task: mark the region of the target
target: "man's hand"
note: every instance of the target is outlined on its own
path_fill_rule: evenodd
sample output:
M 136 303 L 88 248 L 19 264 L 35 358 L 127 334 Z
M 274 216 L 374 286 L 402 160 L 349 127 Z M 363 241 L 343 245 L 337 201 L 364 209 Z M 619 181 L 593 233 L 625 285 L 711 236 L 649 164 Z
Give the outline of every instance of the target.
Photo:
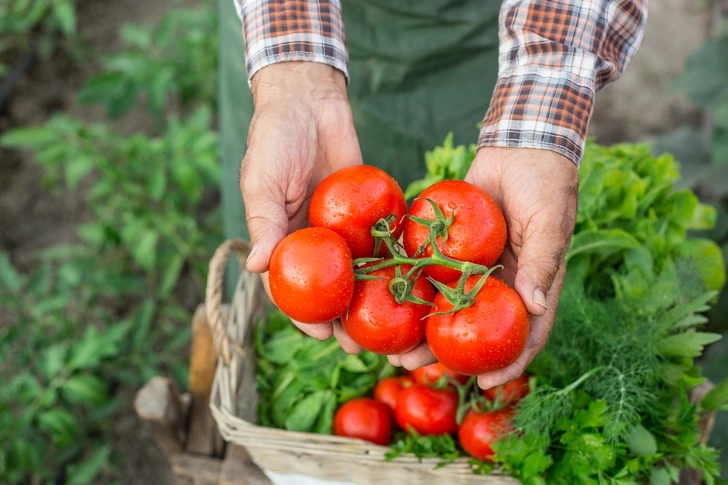
M 478 383 L 481 388 L 487 389 L 515 379 L 522 374 L 526 367 L 545 346 L 553 324 L 565 273 L 564 257 L 569 247 L 575 223 L 578 194 L 578 170 L 571 161 L 552 151 L 522 148 L 499 148 L 487 147 L 479 150 L 465 180 L 486 190 L 499 204 L 504 214 L 508 229 L 508 239 L 500 263 L 505 267 L 494 274 L 517 290 L 523 299 L 531 316 L 529 338 L 524 352 L 514 364 L 502 370 L 479 376 Z M 435 361 L 425 342 L 414 350 L 401 356 L 390 357 L 391 363 L 413 369 Z
M 341 71 L 323 64 L 308 62 L 286 62 L 271 65 L 260 70 L 252 79 L 255 110 L 248 136 L 248 149 L 241 165 L 240 185 L 245 205 L 247 223 L 251 238 L 252 250 L 247 262 L 247 269 L 261 274 L 267 292 L 267 270 L 273 250 L 286 235 L 308 225 L 308 204 L 314 189 L 328 175 L 341 168 L 362 163 L 362 158 L 346 93 L 345 79 Z M 324 340 L 329 338 L 335 330 L 331 324 L 308 325 L 294 322 L 303 331 L 313 337 Z M 345 350 L 357 351 L 345 334 L 340 340 Z M 337 337 L 341 330 L 337 328 Z

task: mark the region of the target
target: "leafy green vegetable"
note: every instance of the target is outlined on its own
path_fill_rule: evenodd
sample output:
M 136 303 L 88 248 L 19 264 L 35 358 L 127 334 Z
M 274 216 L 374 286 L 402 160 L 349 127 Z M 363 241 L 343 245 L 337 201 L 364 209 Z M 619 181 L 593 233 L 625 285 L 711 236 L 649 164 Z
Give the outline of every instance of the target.
M 648 145 L 619 145 L 604 147 L 588 141 L 580 171 L 580 191 L 576 229 L 567 258 L 567 275 L 554 327 L 546 348 L 528 368 L 537 381 L 530 394 L 520 402 L 515 420 L 520 432 L 494 445 L 497 463 L 525 484 L 558 483 L 610 484 L 667 483 L 677 482 L 680 468 L 701 469 L 706 483 L 713 484 L 720 471 L 715 450 L 700 443 L 699 421 L 706 411 L 725 408 L 728 401 L 728 380 L 720 384 L 697 405 L 688 401 L 688 390 L 704 381 L 692 359 L 701 355 L 703 348 L 721 336 L 694 330 L 708 321 L 700 313 L 707 310 L 726 280 L 721 251 L 707 239 L 686 239 L 687 230 L 704 230 L 715 224 L 715 209 L 701 203 L 689 189 L 674 190 L 679 177 L 678 167 L 670 155 L 651 157 Z M 428 163 L 428 177 L 416 183 L 417 191 L 440 179 L 453 177 L 463 165 L 453 159 L 458 151 L 448 140 L 444 148 L 431 152 L 439 155 L 435 169 Z M 398 452 L 437 453 L 443 458 L 452 456 L 452 449 L 412 440 L 397 445 Z M 449 157 L 453 168 L 447 169 Z
M 385 357 L 367 352 L 356 355 L 347 355 L 334 340 L 323 342 L 307 337 L 292 325 L 287 317 L 278 310 L 271 309 L 267 316 L 267 322 L 261 319 L 255 333 L 255 345 L 258 356 L 257 385 L 260 396 L 258 414 L 260 425 L 276 427 L 297 431 L 307 431 L 331 434 L 333 417 L 338 404 L 369 393 L 379 380 L 394 373 L 394 368 L 388 364 Z
M 437 147 L 425 153 L 425 160 L 427 171 L 425 178 L 412 183 L 405 189 L 405 198 L 410 199 L 416 196 L 425 189 L 431 185 L 442 180 L 457 179 L 463 179 L 471 165 L 476 153 L 476 145 L 472 144 L 468 147 L 462 146 L 453 147 L 453 133 L 449 133 L 441 147 Z
M 686 242 L 686 231 L 690 229 L 707 229 L 715 223 L 715 208 L 699 203 L 696 195 L 687 189 L 674 191 L 673 186 L 679 179 L 678 166 L 668 153 L 656 158 L 650 154 L 648 145 L 633 145 L 623 144 L 606 147 L 588 141 L 580 169 L 580 192 L 575 233 L 568 257 L 572 277 L 578 277 L 586 286 L 598 291 L 612 291 L 615 272 L 629 273 L 629 283 L 622 286 L 623 291 L 636 294 L 644 290 L 645 279 L 655 272 L 660 273 L 666 264 L 681 257 L 693 258 L 698 266 L 706 288 L 718 291 L 726 281 L 722 255 L 710 241 L 695 239 Z
M 410 453 L 419 458 L 438 457 L 443 460 L 437 467 L 444 466 L 465 455 L 457 442 L 449 434 L 422 436 L 413 429 L 408 432 L 399 432 L 391 445 L 392 450 L 386 453 L 385 459 L 389 461 L 405 453 Z

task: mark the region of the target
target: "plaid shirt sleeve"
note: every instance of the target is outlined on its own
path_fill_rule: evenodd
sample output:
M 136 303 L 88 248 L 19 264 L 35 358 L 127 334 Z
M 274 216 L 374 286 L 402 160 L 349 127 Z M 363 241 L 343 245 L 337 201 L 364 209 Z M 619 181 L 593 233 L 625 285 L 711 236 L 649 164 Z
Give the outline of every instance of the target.
M 256 72 L 268 65 L 285 61 L 311 61 L 327 64 L 339 69 L 344 73 L 348 82 L 349 77 L 347 48 L 340 0 L 235 0 L 238 14 L 243 22 L 243 33 L 245 41 L 247 71 L 249 82 Z
M 505 0 L 502 5 L 500 15 L 499 77 L 480 133 L 479 146 L 522 147 L 550 149 L 564 155 L 576 164 L 580 163 L 596 91 L 618 78 L 639 46 L 647 16 L 647 0 Z

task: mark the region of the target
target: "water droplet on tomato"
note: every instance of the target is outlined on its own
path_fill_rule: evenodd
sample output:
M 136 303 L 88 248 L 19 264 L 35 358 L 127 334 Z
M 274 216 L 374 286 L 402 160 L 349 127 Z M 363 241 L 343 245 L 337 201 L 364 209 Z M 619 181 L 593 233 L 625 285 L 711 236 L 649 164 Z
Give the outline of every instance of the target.
M 470 316 L 466 318 L 466 322 L 469 323 L 473 323 L 475 319 L 473 318 L 475 317 Z
M 373 196 L 369 196 L 368 198 L 367 196 L 367 202 L 372 203 L 376 200 L 375 199 Z

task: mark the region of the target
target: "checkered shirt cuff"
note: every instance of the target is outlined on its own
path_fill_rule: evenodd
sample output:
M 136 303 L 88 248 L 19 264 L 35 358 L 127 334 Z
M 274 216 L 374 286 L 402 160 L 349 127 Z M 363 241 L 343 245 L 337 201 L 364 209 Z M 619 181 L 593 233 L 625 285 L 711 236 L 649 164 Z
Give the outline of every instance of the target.
M 235 0 L 238 14 L 242 20 L 246 51 L 246 64 L 249 82 L 256 73 L 263 67 L 280 62 L 291 61 L 307 61 L 323 63 L 341 70 L 349 82 L 348 55 L 340 0 Z

